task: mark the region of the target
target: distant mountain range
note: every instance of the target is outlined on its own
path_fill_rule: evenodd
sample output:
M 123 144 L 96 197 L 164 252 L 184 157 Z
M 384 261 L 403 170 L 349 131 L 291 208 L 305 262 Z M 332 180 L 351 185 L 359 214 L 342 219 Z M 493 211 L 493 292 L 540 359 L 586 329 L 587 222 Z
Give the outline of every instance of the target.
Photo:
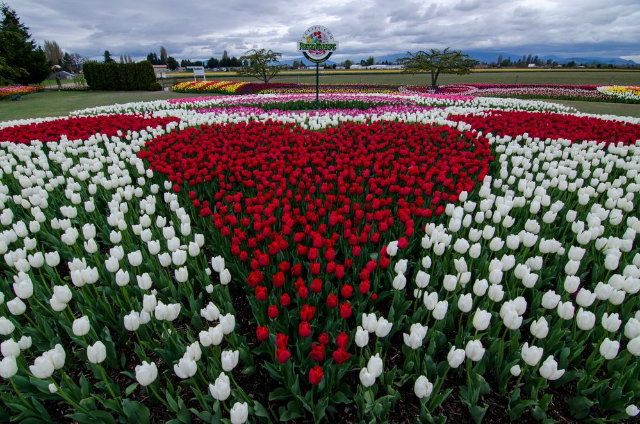
M 600 63 L 606 65 L 610 64 L 619 66 L 630 65 L 637 65 L 635 61 L 618 58 L 604 57 L 584 56 L 562 57 L 553 55 L 538 56 L 541 61 L 546 63 L 549 59 L 560 64 L 565 64 L 572 61 L 578 64 L 583 64 Z M 529 53 L 518 54 L 503 52 L 463 51 L 464 53 L 469 54 L 472 58 L 481 62 L 491 63 L 497 61 L 499 55 L 502 55 L 503 60 L 510 58 L 514 63 L 526 55 L 527 57 Z M 397 59 L 407 56 L 406 52 L 375 57 L 376 63 L 384 62 L 395 63 Z M 292 65 L 294 60 L 301 61 L 307 66 L 313 66 L 314 64 L 302 57 L 298 59 L 283 60 L 279 63 Z M 360 60 L 366 60 L 367 56 L 362 58 L 350 59 L 356 64 L 360 63 Z M 325 63 L 331 66 L 336 62 L 329 60 Z
M 569 62 L 574 61 L 578 64 L 584 63 L 588 64 L 595 63 L 619 65 L 636 65 L 635 61 L 618 58 L 596 57 L 588 56 L 562 57 L 554 55 L 545 55 L 538 58 L 545 63 L 549 59 L 560 64 L 565 64 Z M 504 60 L 508 58 L 515 62 L 524 56 L 530 53 L 517 54 L 504 52 L 463 51 L 477 61 L 489 63 L 496 62 L 500 54 Z M 377 57 L 375 57 L 376 62 L 381 62 L 388 61 L 392 63 L 399 58 L 407 56 L 406 52 L 401 54 L 393 54 Z M 532 53 L 534 57 L 536 54 Z

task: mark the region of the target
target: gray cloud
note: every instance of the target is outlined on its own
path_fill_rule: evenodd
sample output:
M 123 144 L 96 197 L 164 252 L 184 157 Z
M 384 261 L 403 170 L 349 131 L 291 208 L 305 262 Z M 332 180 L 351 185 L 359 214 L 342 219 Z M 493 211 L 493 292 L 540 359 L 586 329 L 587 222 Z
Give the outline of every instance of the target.
M 205 59 L 212 56 L 219 58 L 224 50 L 237 57 L 250 48 L 269 48 L 282 52 L 285 58 L 296 58 L 295 43 L 309 25 L 318 24 L 327 26 L 340 43 L 340 53 L 333 56 L 337 60 L 450 46 L 464 50 L 507 51 L 515 53 L 570 55 L 640 56 L 640 25 L 640 4 L 635 0 L 567 0 L 560 2 L 549 0 L 518 0 L 507 2 L 495 0 L 343 0 L 327 0 L 317 3 L 286 0 L 259 1 L 255 0 L 213 1 L 199 0 L 110 0 L 106 2 L 91 0 L 60 0 L 53 2 L 30 0 L 10 0 L 9 6 L 15 9 L 38 43 L 55 39 L 64 51 L 80 53 L 86 57 L 99 58 L 106 49 L 115 56 L 124 55 L 141 58 L 151 51 L 158 52 L 162 45 L 176 58 Z

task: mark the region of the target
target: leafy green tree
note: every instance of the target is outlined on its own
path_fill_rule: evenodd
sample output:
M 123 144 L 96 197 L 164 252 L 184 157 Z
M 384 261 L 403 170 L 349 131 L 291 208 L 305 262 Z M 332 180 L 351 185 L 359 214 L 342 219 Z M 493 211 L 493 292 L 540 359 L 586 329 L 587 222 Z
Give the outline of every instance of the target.
M 111 56 L 110 52 L 107 50 L 106 49 L 103 55 L 104 55 L 104 63 L 115 63 L 115 61 Z
M 353 61 L 352 61 L 348 59 L 344 61 L 340 64 L 346 69 L 351 69 L 349 68 L 353 65 Z
M 467 54 L 464 54 L 460 51 L 452 50 L 448 47 L 441 51 L 437 49 L 431 49 L 428 51 L 420 51 L 415 54 L 408 53 L 409 56 L 399 59 L 399 63 L 405 66 L 403 73 L 408 73 L 412 74 L 426 72 L 431 74 L 431 84 L 432 88 L 436 88 L 439 75 L 444 73 L 449 74 L 463 75 L 471 72 L 471 68 L 479 62 L 470 58 Z
M 248 62 L 246 66 L 236 71 L 239 75 L 253 77 L 267 83 L 283 69 L 277 64 L 282 55 L 281 53 L 278 53 L 271 50 L 266 51 L 265 49 L 253 49 L 248 51 L 240 58 L 240 62 Z
M 211 57 L 207 62 L 206 67 L 209 68 L 218 68 L 219 66 L 219 60 L 213 57 Z
M 179 64 L 176 59 L 170 56 L 167 59 L 167 68 L 171 70 L 174 70 L 178 68 L 179 66 Z
M 51 72 L 51 66 L 44 51 L 32 40 L 27 27 L 21 23 L 17 13 L 4 3 L 0 5 L 1 20 L 0 25 L 0 56 L 3 60 L 0 65 L 2 78 L 11 83 L 34 84 L 42 82 Z

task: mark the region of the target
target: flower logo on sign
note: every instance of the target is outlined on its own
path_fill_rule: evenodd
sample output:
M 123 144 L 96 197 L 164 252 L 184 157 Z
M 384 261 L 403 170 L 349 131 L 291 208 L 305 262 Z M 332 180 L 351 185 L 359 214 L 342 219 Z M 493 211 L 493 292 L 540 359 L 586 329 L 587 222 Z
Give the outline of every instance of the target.
M 332 53 L 338 50 L 338 43 L 334 40 L 333 36 L 329 30 L 322 26 L 312 26 L 305 31 L 302 38 L 298 43 L 298 51 L 302 51 L 308 60 L 318 63 L 326 61 L 330 57 Z

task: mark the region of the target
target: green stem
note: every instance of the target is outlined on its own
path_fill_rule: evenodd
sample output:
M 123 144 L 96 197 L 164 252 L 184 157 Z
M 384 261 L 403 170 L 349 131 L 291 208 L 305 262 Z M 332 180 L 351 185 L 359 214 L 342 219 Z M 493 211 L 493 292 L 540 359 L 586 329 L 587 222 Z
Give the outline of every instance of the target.
M 84 411 L 85 413 L 89 413 L 89 411 L 84 407 L 72 400 L 64 391 L 55 381 L 52 377 L 50 379 L 56 388 L 57 389 L 57 393 L 66 401 L 77 409 Z
M 31 405 L 28 403 L 19 390 L 12 378 L 9 379 L 12 385 L 14 390 L 18 396 L 20 400 L 24 403 L 25 406 L 31 410 L 33 409 Z
M 167 409 L 171 410 L 167 402 L 162 398 L 159 395 L 152 384 L 149 385 L 151 391 L 155 396 Z
M 120 405 L 120 401 L 118 397 L 116 396 L 111 387 L 111 385 L 108 380 L 108 378 L 104 369 L 100 364 L 96 364 L 105 383 L 111 395 L 114 399 L 118 405 Z

